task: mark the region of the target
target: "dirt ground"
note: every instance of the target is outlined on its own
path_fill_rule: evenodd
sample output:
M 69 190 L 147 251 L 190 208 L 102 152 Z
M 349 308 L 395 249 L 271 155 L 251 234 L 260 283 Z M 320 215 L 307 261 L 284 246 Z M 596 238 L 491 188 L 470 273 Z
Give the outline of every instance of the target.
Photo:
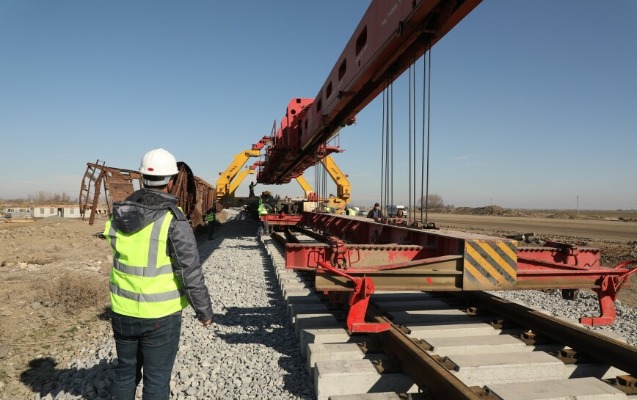
M 104 312 L 108 305 L 108 275 L 110 271 L 111 254 L 106 241 L 95 236 L 102 229 L 104 221 L 98 221 L 91 227 L 86 221 L 72 220 L 53 217 L 28 223 L 0 223 L 0 300 L 0 386 L 0 398 L 30 398 L 33 394 L 20 380 L 20 374 L 27 369 L 30 361 L 45 357 L 50 357 L 61 363 L 80 353 L 81 347 L 105 329 Z M 560 237 L 562 241 L 584 246 L 601 248 L 604 266 L 613 266 L 622 261 L 637 258 L 637 234 L 633 241 L 613 241 L 575 237 Z M 619 298 L 625 306 L 637 307 L 637 288 L 630 287 L 620 292 Z M 492 235 L 503 236 L 512 233 L 495 228 L 468 228 L 467 230 Z M 620 222 L 634 225 L 637 233 L 637 222 Z M 555 222 L 558 227 L 563 221 L 556 218 Z
M 23 398 L 25 386 L 20 382 L 20 374 L 28 368 L 29 361 L 50 356 L 61 362 L 82 344 L 83 337 L 94 331 L 99 316 L 108 304 L 108 275 L 110 271 L 110 252 L 106 241 L 93 235 L 101 230 L 98 225 L 90 226 L 84 221 L 52 217 L 29 223 L 0 223 L 0 293 L 0 375 L 0 398 Z

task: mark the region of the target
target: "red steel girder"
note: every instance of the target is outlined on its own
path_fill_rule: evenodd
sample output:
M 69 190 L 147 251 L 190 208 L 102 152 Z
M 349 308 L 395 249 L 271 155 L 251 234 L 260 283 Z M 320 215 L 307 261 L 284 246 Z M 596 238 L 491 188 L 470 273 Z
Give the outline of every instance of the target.
M 353 123 L 356 114 L 374 99 L 389 82 L 393 81 L 477 6 L 482 0 L 419 0 L 405 1 L 373 0 L 354 32 L 317 95 L 314 99 L 294 99 L 289 103 L 285 117 L 273 143 L 273 147 L 281 149 L 272 152 L 266 163 L 274 164 L 263 170 L 258 177 L 259 182 L 270 184 L 287 183 L 317 161 L 313 159 L 317 149 L 331 138 L 344 126 Z
M 341 151 L 338 147 L 321 145 L 298 161 L 299 151 L 299 139 L 304 129 L 302 125 L 303 117 L 314 100 L 297 98 L 290 101 L 286 109 L 286 113 L 281 121 L 281 125 L 269 142 L 265 152 L 265 159 L 262 163 L 257 175 L 257 182 L 264 184 L 275 184 L 288 183 L 293 179 L 301 176 L 306 169 L 316 164 L 326 156 L 332 153 Z M 290 166 L 295 159 L 299 162 L 290 170 Z M 276 178 L 282 176 L 281 180 Z M 282 175 L 286 170 L 287 174 Z
M 393 81 L 476 7 L 482 0 L 429 0 L 401 1 L 373 0 L 331 71 L 314 101 L 314 106 L 307 112 L 307 129 L 303 134 L 300 145 L 304 149 L 312 145 L 323 143 L 375 98 L 383 89 L 387 82 Z

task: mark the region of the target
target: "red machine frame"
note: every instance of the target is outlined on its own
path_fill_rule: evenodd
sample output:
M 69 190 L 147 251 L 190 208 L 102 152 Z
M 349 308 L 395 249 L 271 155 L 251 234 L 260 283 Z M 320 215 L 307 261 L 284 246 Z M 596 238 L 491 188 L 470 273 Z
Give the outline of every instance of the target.
M 299 221 L 300 225 L 319 231 L 329 238 L 327 244 L 309 244 L 287 243 L 285 249 L 286 268 L 316 272 L 316 290 L 328 292 L 351 291 L 347 327 L 352 332 L 376 332 L 385 328 L 364 322 L 365 314 L 370 295 L 376 290 L 460 291 L 477 290 L 563 289 L 566 294 L 572 289 L 591 289 L 598 294 L 601 313 L 598 317 L 582 317 L 579 322 L 590 325 L 607 325 L 613 323 L 616 317 L 614 302 L 620 289 L 637 269 L 626 268 L 637 261 L 626 261 L 612 268 L 601 267 L 600 250 L 551 242 L 542 247 L 519 247 L 516 240 L 452 231 L 427 230 L 376 222 L 370 219 L 329 214 L 310 213 L 306 212 Z

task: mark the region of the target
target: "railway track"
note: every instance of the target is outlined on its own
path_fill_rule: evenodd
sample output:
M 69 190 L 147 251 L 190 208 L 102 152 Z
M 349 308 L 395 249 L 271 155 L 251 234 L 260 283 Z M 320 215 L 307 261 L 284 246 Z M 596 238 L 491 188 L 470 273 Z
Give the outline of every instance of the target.
M 485 292 L 473 292 L 462 295 L 409 292 L 376 293 L 372 297 L 366 320 L 390 323 L 391 330 L 377 334 L 351 335 L 344 329 L 344 312 L 332 309 L 313 289 L 313 273 L 286 270 L 282 244 L 291 237 L 274 237 L 262 236 L 261 240 L 272 261 L 308 371 L 314 382 L 314 391 L 318 400 L 389 399 L 498 399 L 502 400 L 551 399 L 620 399 L 637 397 L 637 348 L 614 338 L 587 329 L 576 322 L 551 316 L 540 310 L 531 309 Z M 303 243 L 312 243 L 317 238 L 296 233 L 293 240 Z

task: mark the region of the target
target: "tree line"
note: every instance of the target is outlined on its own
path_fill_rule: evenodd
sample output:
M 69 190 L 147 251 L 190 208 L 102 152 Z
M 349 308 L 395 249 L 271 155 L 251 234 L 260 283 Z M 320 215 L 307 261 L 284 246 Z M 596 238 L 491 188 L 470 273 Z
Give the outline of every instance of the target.
M 49 204 L 74 204 L 78 202 L 77 197 L 73 198 L 66 192 L 58 193 L 48 192 L 41 190 L 35 193 L 30 194 L 25 198 L 3 199 L 2 202 L 15 203 L 26 203 Z

